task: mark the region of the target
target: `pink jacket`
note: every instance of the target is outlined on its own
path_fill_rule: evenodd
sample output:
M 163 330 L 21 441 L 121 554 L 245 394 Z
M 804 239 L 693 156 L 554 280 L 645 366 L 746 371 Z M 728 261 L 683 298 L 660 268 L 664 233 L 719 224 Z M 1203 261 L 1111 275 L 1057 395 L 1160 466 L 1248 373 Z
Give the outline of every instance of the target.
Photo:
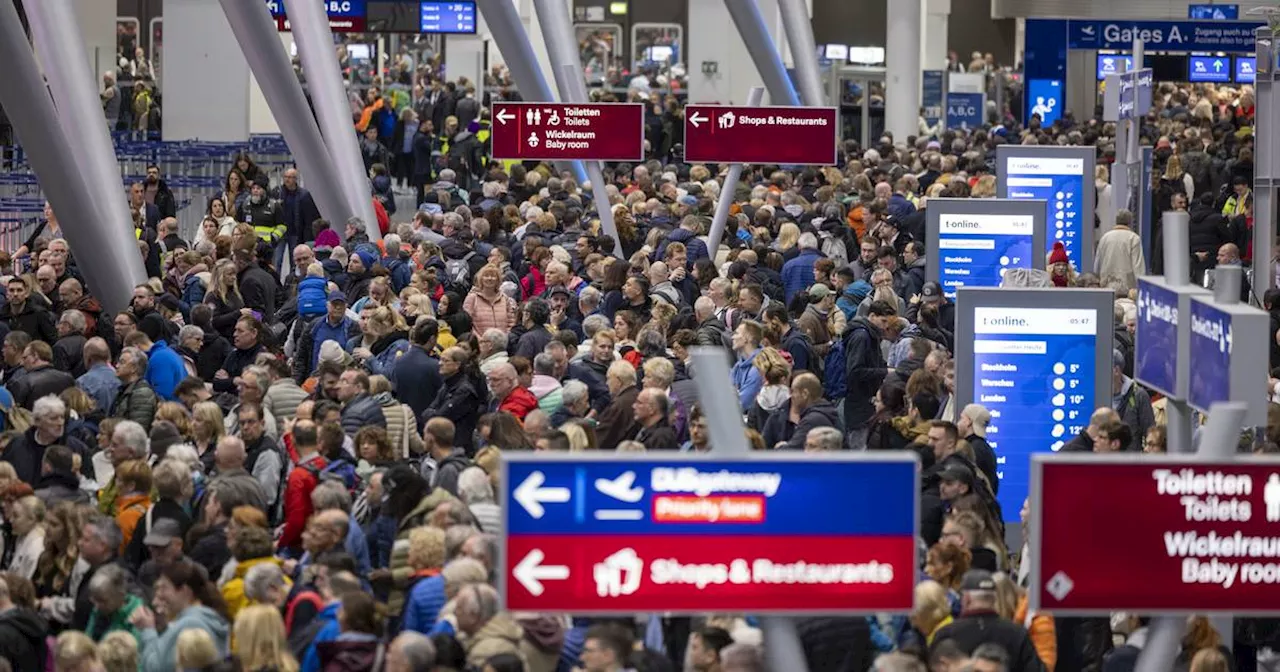
M 472 319 L 472 332 L 478 336 L 482 336 L 491 327 L 507 333 L 515 326 L 518 312 L 516 302 L 499 291 L 497 301 L 491 302 L 487 299 L 477 290 L 472 290 L 464 300 L 463 309 Z

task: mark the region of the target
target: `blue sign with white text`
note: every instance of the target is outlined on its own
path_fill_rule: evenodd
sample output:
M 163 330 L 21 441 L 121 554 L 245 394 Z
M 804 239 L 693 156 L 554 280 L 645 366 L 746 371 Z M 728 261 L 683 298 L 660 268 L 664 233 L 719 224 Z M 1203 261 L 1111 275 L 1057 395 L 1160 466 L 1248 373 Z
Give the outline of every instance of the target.
M 1178 351 L 1178 294 L 1161 286 L 1139 279 L 1138 285 L 1137 318 L 1135 332 L 1136 339 L 1134 373 L 1139 382 L 1153 387 L 1165 394 L 1174 394 L 1177 390 L 1177 370 L 1176 359 Z
M 1083 190 L 1086 184 L 1084 162 L 1077 158 L 1037 157 L 1016 156 L 1007 158 L 1005 167 L 1007 198 L 1026 200 L 1045 200 L 1047 204 L 1047 218 L 1046 248 L 1051 251 L 1054 242 L 1062 242 L 1073 265 L 1079 273 L 1081 255 L 1078 248 L 1084 241 L 1083 227 L 1086 222 L 1092 227 L 1092 213 L 1083 213 Z
M 928 125 L 932 126 L 942 119 L 944 114 L 943 106 L 944 104 L 945 72 L 940 70 L 925 70 L 922 74 L 922 106 L 924 111 L 923 115 Z
M 1050 126 L 1059 119 L 1062 113 L 1062 80 L 1037 80 L 1027 81 L 1027 115 L 1029 120 L 1031 115 L 1039 115 L 1043 127 Z
M 952 92 L 947 94 L 947 128 L 976 128 L 982 126 L 984 115 L 984 93 L 962 93 Z
M 1097 57 L 1097 78 L 1100 82 L 1108 75 L 1122 72 L 1132 70 L 1134 64 L 1131 56 L 1119 54 L 1099 54 Z
M 1232 77 L 1231 59 L 1227 57 L 1191 56 L 1188 60 L 1188 82 L 1203 82 L 1226 83 L 1230 82 Z
M 507 503 L 507 534 L 624 534 L 628 535 L 675 534 L 692 536 L 725 534 L 725 523 L 732 523 L 744 533 L 768 535 L 894 535 L 915 533 L 916 524 L 912 507 L 886 507 L 884 503 L 902 500 L 902 493 L 911 491 L 916 481 L 916 463 L 901 461 L 820 461 L 798 457 L 793 460 L 690 461 L 684 460 L 595 460 L 511 462 L 503 501 Z M 745 519 L 709 519 L 694 508 L 704 504 L 696 500 L 713 495 L 738 500 Z M 815 502 L 841 502 L 839 507 L 815 509 Z
M 1000 287 L 1006 268 L 1033 268 L 1034 217 L 1028 215 L 966 214 L 941 214 L 939 218 L 937 255 L 940 260 L 939 275 L 945 296 L 954 300 L 958 287 Z
M 446 34 L 459 33 L 464 34 L 476 32 L 476 5 L 472 2 L 421 2 L 420 7 L 420 33 L 442 33 Z
M 362 17 L 366 15 L 366 0 L 310 0 L 322 4 L 328 16 L 333 17 Z M 274 17 L 286 16 L 285 4 L 284 0 L 266 0 L 269 9 Z
M 1133 21 L 1079 20 L 1068 20 L 1068 49 L 1107 49 L 1126 50 L 1131 48 L 1134 40 L 1142 40 L 1149 51 L 1191 51 L 1248 53 L 1255 50 L 1254 30 L 1265 24 L 1245 22 L 1221 23 L 1203 23 L 1192 21 Z
M 1188 18 L 1195 20 L 1204 20 L 1229 21 L 1238 19 L 1239 10 L 1239 6 L 1235 4 L 1192 4 L 1188 6 Z
M 1191 377 L 1189 383 L 1188 402 L 1193 406 L 1206 411 L 1213 403 L 1230 401 L 1230 363 L 1232 348 L 1232 315 L 1194 297 L 1191 301 L 1190 348 L 1190 363 Z
M 999 500 L 1005 520 L 1016 520 L 1028 493 L 1031 454 L 1060 450 L 1087 425 L 1096 405 L 1110 400 L 1094 400 L 1098 316 L 1093 309 L 1044 309 L 976 307 L 974 318 L 973 401 L 986 407 L 991 415 L 986 438 L 998 456 Z
M 1254 83 L 1256 78 L 1256 57 L 1235 57 L 1235 74 L 1234 81 L 1241 84 L 1248 83 Z

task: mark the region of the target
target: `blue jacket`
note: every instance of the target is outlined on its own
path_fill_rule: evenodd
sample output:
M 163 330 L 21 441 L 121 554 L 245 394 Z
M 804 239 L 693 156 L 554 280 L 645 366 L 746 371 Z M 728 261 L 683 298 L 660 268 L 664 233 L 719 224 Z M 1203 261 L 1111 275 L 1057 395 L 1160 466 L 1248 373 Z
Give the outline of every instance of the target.
M 140 653 L 139 658 L 139 671 L 144 672 L 161 672 L 175 669 L 177 641 L 181 633 L 189 629 L 202 629 L 209 633 L 220 656 L 225 655 L 228 650 L 229 627 L 226 621 L 209 607 L 195 605 L 183 610 L 169 625 L 163 635 L 158 635 L 154 628 L 149 628 L 138 633 Z M 335 604 L 333 628 L 337 629 Z
M 370 522 L 366 532 L 372 563 L 375 568 L 389 568 L 390 559 L 397 532 L 398 522 L 394 517 L 380 515 Z
M 899 218 L 903 218 L 915 212 L 917 207 L 906 197 L 897 193 L 892 194 L 887 203 L 887 214 Z
M 371 374 L 380 375 L 391 378 L 397 359 L 410 349 L 409 340 L 399 339 L 365 362 Z
M 760 353 L 759 348 L 748 356 L 740 359 L 734 364 L 731 372 L 734 385 L 738 392 L 741 407 L 745 413 L 754 406 L 755 400 L 763 385 L 763 380 L 760 372 L 754 365 L 754 358 Z
M 317 320 L 311 327 L 312 344 L 311 361 L 311 368 L 314 369 L 318 364 L 318 359 L 321 345 L 327 340 L 333 340 L 343 346 L 346 350 L 350 351 L 347 345 L 353 330 L 358 333 L 358 326 L 351 318 L 345 317 L 336 327 L 330 324 L 326 317 Z
M 816 261 L 824 256 L 816 250 L 803 250 L 797 256 L 784 264 L 781 273 L 786 303 L 789 305 L 794 296 L 802 291 L 806 291 L 814 282 L 813 266 Z
M 347 536 L 344 541 L 344 548 L 352 555 L 355 560 L 359 576 L 367 577 L 371 571 L 371 566 L 368 541 L 363 530 L 353 516 L 349 521 Z
M 177 385 L 188 376 L 183 359 L 177 352 L 169 348 L 167 343 L 161 341 L 153 344 L 148 354 L 148 361 L 146 379 L 158 396 L 165 401 L 177 401 L 174 392 Z
M 402 627 L 403 631 L 413 631 L 425 634 L 429 633 L 435 625 L 440 611 L 446 603 L 445 582 L 442 574 L 419 579 L 406 598 L 403 615 Z
M 183 293 L 180 300 L 181 304 L 185 306 L 184 317 L 190 322 L 189 313 L 190 308 L 203 302 L 206 293 L 206 289 L 200 278 L 193 274 L 184 281 L 183 288 Z
M 651 258 L 655 261 L 664 259 L 667 246 L 672 242 L 682 242 L 686 247 L 686 258 L 688 267 L 692 268 L 693 264 L 700 258 L 710 258 L 707 245 L 692 232 L 681 228 L 677 228 L 665 237 Z
M 306 277 L 298 283 L 298 293 L 297 310 L 299 315 L 310 316 L 324 315 L 327 311 L 327 294 L 328 280 L 323 277 Z
M 397 250 L 397 255 L 393 256 L 383 257 L 382 262 L 383 266 L 389 271 L 391 284 L 394 290 L 397 294 L 410 284 L 413 268 L 407 261 L 399 258 Z
M 396 360 L 388 377 L 399 401 L 410 406 L 416 417 L 421 417 L 422 413 L 430 406 L 439 390 L 443 385 L 443 379 L 440 373 L 438 360 L 421 347 L 410 347 Z
M 97 408 L 110 410 L 113 406 L 122 384 L 110 365 L 104 363 L 95 365 L 77 379 L 77 386 L 95 401 Z
M 314 618 L 324 622 L 317 632 L 310 646 L 308 647 L 301 663 L 300 672 L 320 672 L 320 659 L 317 645 L 322 642 L 335 641 L 340 633 L 340 628 L 337 617 L 337 613 L 341 605 L 340 602 L 335 602 L 325 606 Z

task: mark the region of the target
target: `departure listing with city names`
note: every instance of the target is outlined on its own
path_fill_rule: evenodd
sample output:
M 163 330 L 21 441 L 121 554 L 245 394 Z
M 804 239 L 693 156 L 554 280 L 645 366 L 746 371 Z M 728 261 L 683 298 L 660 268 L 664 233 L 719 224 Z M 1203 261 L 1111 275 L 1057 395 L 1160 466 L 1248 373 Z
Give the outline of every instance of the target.
M 685 161 L 689 163 L 727 163 L 805 165 L 835 165 L 839 126 L 837 108 L 819 107 L 753 107 L 691 104 L 685 108 Z
M 939 218 L 938 256 L 940 260 L 940 276 L 945 296 L 954 300 L 958 287 L 999 287 L 1007 268 L 1033 268 L 1033 242 L 1034 218 L 1028 215 L 995 215 L 943 214 Z
M 1190 347 L 1190 376 L 1188 394 L 1188 402 L 1193 406 L 1206 412 L 1213 403 L 1231 401 L 1230 362 L 1233 343 L 1231 314 L 1216 308 L 1208 302 L 1192 298 L 1191 302 Z
M 592 458 L 571 461 L 514 459 L 508 462 L 504 514 L 504 593 L 508 609 L 576 613 L 751 611 L 802 613 L 862 613 L 910 610 L 916 569 L 918 461 L 908 454 L 865 459 L 635 460 Z
M 495 103 L 492 118 L 492 153 L 494 158 L 518 160 L 547 160 L 642 161 L 644 154 L 643 103 L 581 104 L 545 103 Z
M 1280 612 L 1280 462 L 1274 460 L 1214 463 L 1148 459 L 1092 462 L 1045 461 L 1041 466 L 1039 510 L 1031 524 L 1038 530 L 1039 548 L 1031 551 L 1032 562 L 1038 563 L 1037 584 L 1031 589 L 1039 601 L 1039 610 L 1105 614 L 1119 610 L 1146 614 L 1224 612 L 1274 615 Z M 1123 551 L 1123 562 L 1116 562 L 1118 549 Z
M 1044 199 L 1047 203 L 1046 251 L 1052 250 L 1054 242 L 1062 242 L 1070 260 L 1077 272 L 1081 272 L 1079 247 L 1084 244 L 1084 224 L 1093 225 L 1093 213 L 1083 213 L 1084 162 L 1077 158 L 1008 157 L 1006 166 L 1007 184 L 1007 197 L 1013 199 Z
M 1017 520 L 1029 487 L 1031 454 L 1058 451 L 1087 425 L 1098 400 L 1094 400 L 1097 311 L 1086 309 L 1041 309 L 976 307 L 974 317 L 973 401 L 986 407 L 992 414 L 986 437 L 998 457 L 999 501 L 1005 520 Z

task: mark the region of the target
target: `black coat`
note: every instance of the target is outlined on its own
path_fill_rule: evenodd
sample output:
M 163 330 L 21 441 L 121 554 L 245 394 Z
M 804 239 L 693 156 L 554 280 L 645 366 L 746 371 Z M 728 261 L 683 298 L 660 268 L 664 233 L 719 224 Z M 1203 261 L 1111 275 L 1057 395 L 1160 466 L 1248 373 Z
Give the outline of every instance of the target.
M 680 446 L 674 430 L 665 420 L 652 427 L 642 427 L 633 439 L 643 444 L 648 451 L 669 450 L 678 450 Z
M 965 439 L 969 446 L 973 449 L 976 465 L 988 479 L 994 493 L 998 493 L 999 481 L 997 472 L 998 460 L 993 450 L 987 440 L 974 434 Z
M 399 401 L 410 406 L 416 417 L 421 418 L 423 413 L 435 399 L 444 382 L 439 370 L 439 361 L 421 347 L 414 345 L 397 359 L 391 372 L 390 381 Z
M 470 454 L 474 452 L 472 445 L 472 437 L 481 412 L 485 405 L 484 399 L 477 390 L 475 382 L 464 372 L 459 372 L 450 377 L 445 378 L 433 402 L 419 417 L 419 425 L 425 425 L 426 421 L 434 417 L 444 417 L 452 421 L 455 427 L 455 446 L 462 448 Z
M 873 400 L 889 370 L 880 348 L 881 334 L 879 329 L 867 319 L 858 317 L 851 321 L 844 334 L 845 370 L 847 392 L 844 402 L 846 427 L 851 430 L 864 428 L 874 412 Z M 838 372 L 827 372 L 827 375 L 838 375 Z
M 939 630 L 934 637 L 934 644 L 948 640 L 953 641 L 964 654 L 970 654 L 982 644 L 991 643 L 1001 645 L 1009 655 L 1008 672 L 1042 672 L 1045 668 L 1036 651 L 1028 633 L 1021 625 L 1002 618 L 992 612 L 980 612 L 963 615 Z
M 216 379 L 212 381 L 215 391 L 232 393 L 236 391 L 234 381 L 248 366 L 252 366 L 257 356 L 264 348 L 259 345 L 246 350 L 233 347 L 221 365 L 221 370 L 225 370 L 228 375 L 227 379 Z
M 276 310 L 276 291 L 279 285 L 277 281 L 266 271 L 254 262 L 238 275 L 240 291 L 246 306 L 261 313 L 263 321 L 267 323 L 274 322 Z
M 43 672 L 46 659 L 45 637 L 48 633 L 47 623 L 40 615 L 29 609 L 19 607 L 0 613 L 0 660 L 7 661 L 15 672 Z
M 796 627 L 810 672 L 862 672 L 869 669 L 877 653 L 871 641 L 870 627 L 865 617 L 817 617 L 797 619 Z
M 795 424 L 787 440 L 786 448 L 792 450 L 804 450 L 807 435 L 811 430 L 826 427 L 834 427 L 843 431 L 843 427 L 836 408 L 833 403 L 825 399 L 821 399 L 808 407 L 801 412 L 799 422 Z M 789 409 L 782 409 L 780 413 L 785 411 L 789 416 Z
M 15 404 L 31 411 L 36 400 L 48 395 L 58 396 L 62 391 L 75 385 L 75 379 L 68 373 L 50 366 L 45 366 L 28 370 L 26 375 L 14 381 L 9 385 L 9 389 L 13 396 Z
M 85 373 L 83 358 L 83 348 L 87 338 L 82 334 L 71 334 L 59 339 L 53 346 L 54 368 L 63 371 L 69 372 L 76 379 Z
M 21 435 L 13 439 L 0 459 L 13 465 L 19 480 L 29 484 L 37 484 L 41 477 L 41 469 L 45 451 L 49 445 L 65 445 L 75 453 L 81 455 L 83 460 L 90 460 L 91 453 L 81 441 L 67 434 L 48 444 L 40 444 L 35 437 L 36 429 L 34 425 Z
M 0 310 L 0 320 L 6 324 L 11 331 L 22 331 L 31 336 L 33 340 L 41 340 L 51 344 L 57 342 L 57 334 L 52 313 L 40 306 L 33 300 L 29 299 L 16 313 L 13 303 L 6 303 Z

